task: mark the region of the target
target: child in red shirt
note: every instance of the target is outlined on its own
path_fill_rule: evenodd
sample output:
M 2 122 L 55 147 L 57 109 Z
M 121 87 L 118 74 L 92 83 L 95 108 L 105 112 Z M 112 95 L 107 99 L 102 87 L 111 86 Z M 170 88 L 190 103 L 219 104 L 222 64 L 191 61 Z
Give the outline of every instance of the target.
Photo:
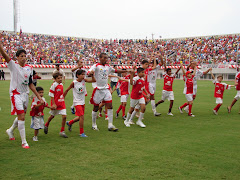
M 43 96 L 44 94 L 44 89 L 41 87 L 36 87 L 36 89 L 39 95 L 41 96 L 44 103 L 40 103 L 42 102 L 36 97 L 33 98 L 31 106 L 30 116 L 32 116 L 31 123 L 31 128 L 35 129 L 34 134 L 33 141 L 38 141 L 38 137 L 37 137 L 39 130 L 44 128 L 44 117 L 43 119 L 44 114 L 43 111 L 45 107 L 50 108 L 51 108 L 48 104 Z
M 53 118 L 57 115 L 62 115 L 62 126 L 59 135 L 65 138 L 69 138 L 68 137 L 65 133 L 64 128 L 65 130 L 66 116 L 66 108 L 63 93 L 62 74 L 58 72 L 53 74 L 53 77 L 55 81 L 52 85 L 49 92 L 49 96 L 51 97 L 51 102 L 52 110 L 49 112 L 51 115 L 45 125 L 44 129 L 44 133 L 47 134 L 48 132 L 48 128 L 49 124 Z

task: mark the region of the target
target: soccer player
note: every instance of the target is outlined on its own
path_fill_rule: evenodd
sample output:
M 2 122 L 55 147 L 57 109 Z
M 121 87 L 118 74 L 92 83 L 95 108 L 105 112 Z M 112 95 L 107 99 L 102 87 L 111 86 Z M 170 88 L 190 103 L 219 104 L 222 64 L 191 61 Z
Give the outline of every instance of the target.
M 182 109 L 188 105 L 189 107 L 188 117 L 189 116 L 194 117 L 196 116 L 191 113 L 192 109 L 193 101 L 193 92 L 194 80 L 196 72 L 196 66 L 195 66 L 193 74 L 191 71 L 184 72 L 186 71 L 184 69 L 182 64 L 181 62 L 181 68 L 184 76 L 183 79 L 185 81 L 185 85 L 183 93 L 184 93 L 187 100 L 187 102 L 183 104 L 183 105 L 178 108 L 181 114 L 182 112 L 183 114 Z
M 155 100 L 154 93 L 155 95 L 156 85 L 157 73 L 161 66 L 158 63 L 157 59 L 153 56 L 151 61 L 152 67 L 147 68 L 145 71 L 146 76 L 145 79 L 145 86 L 147 91 L 150 95 L 150 100 L 152 108 L 152 110 L 155 116 L 157 116 L 162 115 L 156 111 Z M 163 59 L 161 55 L 160 54 L 161 64 L 162 66 L 163 64 Z
M 84 127 L 84 119 L 85 101 L 85 97 L 86 91 L 85 93 L 86 87 L 86 82 L 90 83 L 92 82 L 96 82 L 95 78 L 94 77 L 92 73 L 92 79 L 89 79 L 85 78 L 85 71 L 82 69 L 78 69 L 76 73 L 77 79 L 72 82 L 69 87 L 65 90 L 64 95 L 65 98 L 67 94 L 70 89 L 73 89 L 73 104 L 76 109 L 75 118 L 70 121 L 65 122 L 68 126 L 68 130 L 71 131 L 72 131 L 72 124 L 78 121 L 79 121 L 80 133 L 80 137 L 87 137 L 89 136 L 85 135 L 83 125 Z
M 51 98 L 51 104 L 52 110 L 48 113 L 50 113 L 50 116 L 44 127 L 44 133 L 47 134 L 48 132 L 49 123 L 50 123 L 53 118 L 57 115 L 62 115 L 62 124 L 61 129 L 59 135 L 65 138 L 69 138 L 68 137 L 65 133 L 64 128 L 65 130 L 66 116 L 66 108 L 63 93 L 62 74 L 58 72 L 57 72 L 53 74 L 54 82 L 51 86 L 50 88 L 49 95 Z
M 133 78 L 135 72 L 133 71 L 131 72 L 130 79 L 130 84 L 133 85 L 131 94 L 130 107 L 128 114 L 127 112 L 127 117 L 124 123 L 127 126 L 125 127 L 130 127 L 130 117 L 134 110 L 134 107 L 139 104 L 141 110 L 140 115 L 136 124 L 143 128 L 147 127 L 146 126 L 142 121 L 143 116 L 144 118 L 145 108 L 145 100 L 143 96 L 145 96 L 143 93 L 144 90 L 145 92 L 147 100 L 149 97 L 149 95 L 145 88 L 145 82 L 144 77 L 145 75 L 144 68 L 138 68 L 137 71 L 138 75 L 137 76 Z
M 216 80 L 215 77 L 212 72 L 211 70 L 211 74 L 213 81 L 212 81 L 215 86 L 215 88 L 214 97 L 216 98 L 216 102 L 217 106 L 213 109 L 213 113 L 216 115 L 218 115 L 218 111 L 221 106 L 223 102 L 223 94 L 225 89 L 230 89 L 230 88 L 235 86 L 233 85 L 229 85 L 225 83 L 222 83 L 223 78 L 224 77 L 220 75 L 216 77 L 218 78 Z
M 38 141 L 38 137 L 37 136 L 39 132 L 39 129 L 43 129 L 44 127 L 44 115 L 43 111 L 45 107 L 50 108 L 51 108 L 48 104 L 43 96 L 44 94 L 44 89 L 41 87 L 36 87 L 36 89 L 39 95 L 41 96 L 44 103 L 41 103 L 39 99 L 36 97 L 33 98 L 31 106 L 30 116 L 32 116 L 31 123 L 31 128 L 35 129 L 34 130 L 34 134 L 33 141 Z
M 120 88 L 121 98 L 121 103 L 117 111 L 116 112 L 116 118 L 118 118 L 119 114 L 119 113 L 122 109 L 122 117 L 125 121 L 126 119 L 125 110 L 127 103 L 127 98 L 128 100 L 130 85 L 129 87 L 130 81 L 130 74 L 129 76 L 127 72 L 123 73 L 122 74 L 122 78 L 119 77 L 119 81 L 118 81 L 117 85 L 113 91 L 113 93 L 116 89 L 116 88 Z M 122 69 L 125 70 L 127 69 Z
M 84 70 L 84 65 L 83 60 L 78 60 L 77 62 L 77 66 L 75 67 L 71 70 L 73 74 L 73 80 L 76 80 L 77 79 L 76 74 L 77 71 L 81 69 L 83 69 L 87 74 L 87 70 L 85 68 Z M 74 104 L 72 104 L 71 109 L 72 114 L 75 114 Z M 87 91 L 85 88 L 85 96 L 87 96 Z
M 11 115 L 17 115 L 12 125 L 9 129 L 5 130 L 8 135 L 10 140 L 15 140 L 14 134 L 13 132 L 18 126 L 18 128 L 22 142 L 22 147 L 26 149 L 30 148 L 26 140 L 25 127 L 25 116 L 27 109 L 29 96 L 29 87 L 32 91 L 40 101 L 41 103 L 45 103 L 41 97 L 36 90 L 35 87 L 32 82 L 33 71 L 32 67 L 29 66 L 25 64 L 26 62 L 26 51 L 22 49 L 18 50 L 16 53 L 16 55 L 18 63 L 12 60 L 3 48 L 1 41 L 0 42 L 0 52 L 8 64 L 8 67 L 11 73 L 10 90 L 9 89 L 10 94 L 11 104 Z M 2 36 L 0 33 L 0 39 L 2 39 L 1 36 Z
M 61 68 L 60 70 L 60 65 L 58 64 L 57 63 L 55 67 L 57 68 L 53 71 L 53 74 L 57 73 L 57 72 L 61 74 L 62 74 L 63 78 L 63 84 L 65 84 L 65 74 L 63 70 Z
M 235 84 L 237 92 L 237 93 L 233 100 L 231 105 L 227 107 L 228 113 L 230 113 L 232 108 L 236 102 L 237 102 L 240 97 L 240 75 L 239 68 L 237 68 L 237 72 L 235 78 Z
M 210 70 L 211 72 L 212 68 L 210 68 L 206 71 L 204 72 L 201 70 L 197 68 L 197 62 L 195 61 L 194 61 L 190 63 L 187 68 L 187 72 L 188 71 L 194 72 L 193 71 L 196 66 L 197 69 L 196 70 L 195 78 L 192 80 L 194 80 L 193 83 L 194 81 L 193 90 L 193 100 L 195 100 L 197 92 L 197 79 L 203 76 L 204 75 L 206 75 Z M 184 109 L 188 114 L 189 108 L 189 106 L 187 105 Z
M 171 70 L 171 68 L 166 68 L 166 64 L 164 62 L 164 72 L 163 76 L 164 80 L 164 84 L 162 92 L 162 100 L 159 101 L 155 104 L 156 108 L 160 103 L 163 103 L 166 99 L 170 100 L 170 104 L 168 113 L 167 114 L 167 115 L 172 116 L 173 116 L 172 112 L 171 111 L 173 106 L 174 98 L 174 94 L 172 88 L 173 82 L 176 77 L 178 73 L 181 68 L 180 66 L 174 74 L 173 74 Z
M 108 110 L 108 119 L 109 117 L 108 124 L 108 130 L 115 132 L 119 130 L 113 125 L 113 117 L 112 100 L 112 96 L 108 88 L 108 76 L 111 72 L 122 73 L 126 72 L 126 70 L 118 70 L 113 68 L 107 64 L 108 57 L 106 53 L 101 53 L 99 56 L 100 63 L 94 64 L 90 69 L 89 68 L 88 75 L 90 75 L 95 73 L 96 83 L 96 87 L 94 88 L 90 102 L 94 105 L 92 113 L 92 129 L 95 130 L 99 130 L 97 127 L 96 120 L 97 116 L 97 112 L 99 108 L 99 104 L 103 101 Z
M 116 87 L 117 86 L 118 78 L 117 79 L 118 74 L 114 72 L 110 74 L 113 76 L 109 76 L 110 78 L 111 83 L 110 81 L 111 89 L 113 89 L 114 85 Z M 117 90 L 117 94 L 120 98 L 120 93 L 118 88 Z M 117 70 L 117 66 L 115 65 L 113 66 L 115 70 Z

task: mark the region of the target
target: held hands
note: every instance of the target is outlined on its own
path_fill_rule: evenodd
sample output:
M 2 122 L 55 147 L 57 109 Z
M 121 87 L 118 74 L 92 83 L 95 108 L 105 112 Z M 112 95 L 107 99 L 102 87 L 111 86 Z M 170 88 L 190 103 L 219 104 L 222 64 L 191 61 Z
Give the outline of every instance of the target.
M 56 110 L 57 107 L 56 104 L 53 104 L 51 108 L 52 110 Z

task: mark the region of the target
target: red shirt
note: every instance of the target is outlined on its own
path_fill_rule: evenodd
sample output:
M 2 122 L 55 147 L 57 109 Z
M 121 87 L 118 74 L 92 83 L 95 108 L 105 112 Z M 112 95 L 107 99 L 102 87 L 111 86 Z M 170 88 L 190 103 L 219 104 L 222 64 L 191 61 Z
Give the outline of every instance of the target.
M 129 94 L 129 82 L 119 80 L 117 86 L 117 88 L 120 88 L 121 95 L 124 95 Z M 130 75 L 126 75 L 128 76 L 123 77 L 123 79 L 130 79 Z
M 215 89 L 214 96 L 215 98 L 219 98 L 223 99 L 223 94 L 225 89 L 230 89 L 230 86 L 225 83 L 221 83 L 216 80 L 213 80 L 214 86 L 215 84 Z
M 131 99 L 141 99 L 143 96 L 143 90 L 145 86 L 145 82 L 144 78 L 139 78 L 141 77 L 137 76 L 133 78 L 133 85 L 131 95 Z
M 57 105 L 57 109 L 55 110 L 59 110 L 66 109 L 65 103 L 63 95 L 63 85 L 62 83 L 58 84 L 57 82 L 54 82 L 51 87 L 49 92 L 49 96 L 52 97 L 54 97 L 55 104 Z M 53 105 L 52 99 L 51 101 L 51 105 Z
M 172 74 L 169 76 L 166 72 L 164 75 L 163 73 L 164 83 L 163 90 L 169 91 L 173 91 L 172 88 L 173 82 L 176 76 L 176 74 Z
M 238 84 L 236 87 L 236 90 L 240 90 L 240 72 L 238 72 L 235 77 L 236 81 Z
M 30 116 L 43 116 L 44 114 L 43 112 L 44 108 L 48 106 L 48 104 L 45 99 L 43 96 L 42 99 L 44 102 L 45 103 L 37 108 L 34 107 L 40 103 L 40 100 L 36 97 L 34 97 L 32 101 L 31 107 Z
M 194 77 L 193 74 L 191 78 L 189 78 L 185 76 L 184 76 L 183 80 L 185 81 L 184 94 L 193 94 L 193 88 L 194 80 L 193 79 Z

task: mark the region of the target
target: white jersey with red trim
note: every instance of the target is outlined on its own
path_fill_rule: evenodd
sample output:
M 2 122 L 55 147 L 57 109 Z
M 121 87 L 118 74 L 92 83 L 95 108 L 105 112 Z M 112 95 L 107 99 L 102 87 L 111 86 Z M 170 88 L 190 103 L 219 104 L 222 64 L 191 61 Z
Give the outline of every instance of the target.
M 99 63 L 98 64 L 94 64 L 89 70 L 88 73 L 92 71 L 94 71 L 95 72 L 96 86 L 98 89 L 107 89 L 108 87 L 108 75 L 113 72 L 117 72 L 116 71 L 114 68 L 107 64 L 103 65 Z
M 225 89 L 229 89 L 232 87 L 225 83 L 220 83 L 219 81 L 215 80 L 211 81 L 214 83 L 215 87 L 214 97 L 223 99 L 223 94 Z
M 157 74 L 158 70 L 160 69 L 160 65 L 157 65 L 155 69 L 152 69 L 151 67 L 145 70 L 147 71 L 145 71 L 146 77 L 146 81 L 151 84 L 156 84 Z
M 9 92 L 11 97 L 14 94 L 29 93 L 29 83 L 32 82 L 33 70 L 29 65 L 25 65 L 24 67 L 21 67 L 19 64 L 12 60 L 10 60 L 8 64 L 7 64 L 10 71 L 11 76 L 10 87 Z
M 173 91 L 172 88 L 173 82 L 176 77 L 177 74 L 173 73 L 175 74 L 168 75 L 165 71 L 163 74 L 164 82 L 163 90 L 169 91 Z
M 85 80 L 83 80 L 80 82 L 76 80 L 74 80 L 73 83 L 74 84 L 73 91 L 73 105 L 75 106 L 80 105 L 84 105 L 85 103 L 85 97 L 86 91 L 85 93 L 86 88 L 86 84 Z
M 73 73 L 73 80 L 76 80 L 77 79 L 76 74 L 77 71 L 81 69 L 85 71 L 85 76 L 87 76 L 87 70 L 84 68 L 80 68 L 76 69 Z M 87 91 L 85 86 L 85 96 L 87 96 Z
M 194 86 L 198 85 L 197 84 L 197 79 L 198 79 L 203 76 L 203 72 L 204 73 L 202 70 L 196 69 L 195 78 L 193 80 Z M 195 71 L 191 68 L 190 69 L 191 71 Z

